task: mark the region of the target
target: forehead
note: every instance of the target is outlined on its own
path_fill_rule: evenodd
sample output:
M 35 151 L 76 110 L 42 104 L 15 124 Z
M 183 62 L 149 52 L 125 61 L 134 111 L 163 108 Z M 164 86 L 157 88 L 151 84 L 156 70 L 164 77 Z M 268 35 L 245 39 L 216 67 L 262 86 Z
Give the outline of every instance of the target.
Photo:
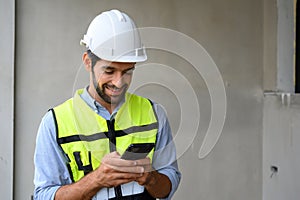
M 107 67 L 116 69 L 117 70 L 125 70 L 131 68 L 135 66 L 135 63 L 128 63 L 118 62 L 114 62 L 103 60 L 99 60 L 98 62 L 97 60 L 96 66 L 97 66 L 101 68 L 107 68 Z

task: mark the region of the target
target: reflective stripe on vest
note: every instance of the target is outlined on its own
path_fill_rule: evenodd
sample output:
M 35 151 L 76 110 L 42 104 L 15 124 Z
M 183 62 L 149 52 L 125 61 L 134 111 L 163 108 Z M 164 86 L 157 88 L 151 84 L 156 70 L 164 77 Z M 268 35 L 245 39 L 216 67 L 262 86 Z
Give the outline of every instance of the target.
M 54 110 L 57 128 L 57 141 L 69 159 L 69 166 L 70 174 L 75 182 L 91 171 L 99 167 L 103 156 L 116 149 L 121 155 L 131 143 L 143 143 L 150 142 L 155 143 L 158 128 L 158 124 L 155 113 L 149 100 L 139 96 L 127 93 L 125 97 L 126 101 L 120 108 L 116 115 L 114 120 L 108 121 L 103 118 L 96 113 L 84 102 L 80 96 L 84 90 L 78 90 L 75 95 L 64 103 L 54 108 Z M 152 159 L 154 150 L 152 150 L 148 156 Z

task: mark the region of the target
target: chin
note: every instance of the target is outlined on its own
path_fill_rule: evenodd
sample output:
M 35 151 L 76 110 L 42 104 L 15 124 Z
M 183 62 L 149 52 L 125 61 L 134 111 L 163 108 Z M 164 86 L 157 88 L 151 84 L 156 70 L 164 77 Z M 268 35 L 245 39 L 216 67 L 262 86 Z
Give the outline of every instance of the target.
M 117 98 L 111 98 L 111 100 L 110 101 L 112 105 L 115 105 L 121 102 L 123 98 L 121 97 Z

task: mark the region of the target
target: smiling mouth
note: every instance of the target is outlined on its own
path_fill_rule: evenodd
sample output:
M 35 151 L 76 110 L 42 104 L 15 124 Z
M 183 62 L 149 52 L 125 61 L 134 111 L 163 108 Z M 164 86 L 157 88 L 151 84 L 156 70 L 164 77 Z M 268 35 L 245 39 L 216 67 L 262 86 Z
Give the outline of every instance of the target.
M 112 96 L 117 96 L 121 95 L 126 87 L 126 85 L 120 88 L 119 88 L 115 86 L 106 85 L 105 88 L 110 91 Z

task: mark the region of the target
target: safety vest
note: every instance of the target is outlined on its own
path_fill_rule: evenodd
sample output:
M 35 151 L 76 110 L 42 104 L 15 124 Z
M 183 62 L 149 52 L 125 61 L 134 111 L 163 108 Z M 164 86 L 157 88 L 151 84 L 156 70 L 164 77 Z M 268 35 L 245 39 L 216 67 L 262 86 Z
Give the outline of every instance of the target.
M 142 97 L 128 93 L 125 96 L 125 101 L 115 116 L 113 120 L 107 120 L 100 116 L 87 105 L 80 96 L 84 90 L 78 90 L 74 97 L 53 109 L 57 130 L 57 141 L 67 157 L 69 161 L 68 166 L 71 178 L 75 182 L 80 180 L 83 176 L 99 167 L 104 156 L 110 152 L 116 151 L 122 154 L 131 143 L 155 143 L 158 129 L 158 124 L 155 112 L 153 109 L 151 101 Z M 152 161 L 154 149 L 148 155 Z

